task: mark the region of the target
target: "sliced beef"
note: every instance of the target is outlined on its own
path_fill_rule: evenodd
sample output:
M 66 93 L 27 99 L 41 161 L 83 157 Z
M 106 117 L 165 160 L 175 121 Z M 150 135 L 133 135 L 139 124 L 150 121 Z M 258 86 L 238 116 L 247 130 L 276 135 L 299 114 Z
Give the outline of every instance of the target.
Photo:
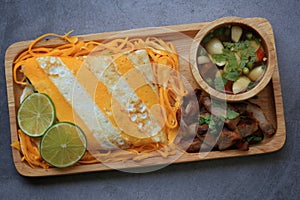
M 212 150 L 215 147 L 216 139 L 217 138 L 213 137 L 210 136 L 206 138 L 206 135 L 203 135 L 195 137 L 193 141 L 189 146 L 186 151 L 190 153 L 204 152 L 208 152 Z M 184 147 L 184 146 L 185 145 L 181 146 Z
M 199 152 L 199 151 L 201 147 L 202 141 L 198 138 L 196 137 L 193 141 L 191 145 L 190 145 L 186 151 L 190 153 L 194 153 Z
M 200 137 L 197 135 L 199 138 L 199 139 L 203 141 L 203 144 L 205 144 L 212 149 L 212 148 L 216 147 L 217 142 L 218 138 L 217 135 L 214 135 L 208 132 L 207 134 L 203 135 L 200 136 Z
M 235 119 L 231 119 L 230 121 L 230 119 L 226 119 L 224 122 L 224 123 L 228 129 L 232 130 L 232 131 L 237 129 L 237 124 L 239 123 L 240 119 L 240 117 L 236 117 Z
M 275 130 L 276 131 L 272 124 L 269 122 L 261 108 L 257 105 L 250 102 L 244 102 L 236 105 L 236 106 L 239 110 L 239 113 L 252 113 L 254 118 L 255 118 L 258 123 L 259 128 L 262 130 L 265 135 L 269 137 L 275 134 Z
M 241 134 L 235 131 L 228 130 L 227 128 L 223 128 L 218 139 L 217 143 L 219 150 L 224 150 L 229 148 L 241 141 L 242 141 L 243 138 L 242 138 Z
M 206 134 L 209 128 L 210 127 L 206 124 L 202 124 L 204 125 L 199 125 L 198 127 L 197 134 L 200 135 Z
M 180 127 L 180 125 L 181 117 L 182 113 L 181 109 L 178 109 L 176 112 L 176 119 L 179 124 Z
M 205 143 L 202 143 L 200 148 L 199 151 L 200 152 L 208 152 L 212 150 L 214 148 L 209 145 Z
M 238 142 L 237 142 L 235 146 L 238 147 L 236 148 L 242 151 L 248 151 L 249 149 L 249 143 L 246 141 L 240 141 Z
M 199 111 L 199 107 L 198 102 L 194 101 L 190 101 L 184 109 L 182 109 L 182 116 L 184 120 L 187 125 L 192 124 L 196 122 L 198 122 Z
M 242 136 L 242 137 L 246 137 L 251 135 L 258 130 L 259 127 L 258 124 L 257 120 L 253 117 L 252 112 L 250 115 L 245 117 L 241 117 L 241 118 L 237 126 L 237 128 L 239 132 Z
M 208 112 L 216 116 L 226 116 L 226 112 L 227 112 L 225 108 L 214 106 L 212 106 L 212 102 L 210 97 L 205 95 L 202 95 L 200 99 L 200 104 L 203 105 Z
M 250 138 L 249 144 L 255 144 L 260 142 L 264 137 L 264 135 L 261 129 L 259 128 L 258 130 L 253 133 L 249 136 L 247 138 L 248 141 Z M 258 139 L 260 140 L 255 140 Z

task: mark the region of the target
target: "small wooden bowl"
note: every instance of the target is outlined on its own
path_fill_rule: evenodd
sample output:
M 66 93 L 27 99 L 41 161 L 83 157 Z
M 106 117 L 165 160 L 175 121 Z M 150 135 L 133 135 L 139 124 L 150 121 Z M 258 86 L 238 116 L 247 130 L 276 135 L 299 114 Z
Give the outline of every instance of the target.
M 235 101 L 240 101 L 248 99 L 256 95 L 266 87 L 270 80 L 274 71 L 275 65 L 275 49 L 269 34 L 270 30 L 268 30 L 260 24 L 255 22 L 255 20 L 251 19 L 235 17 L 224 17 L 211 22 L 197 33 L 192 44 L 190 52 L 190 58 L 191 70 L 194 77 L 197 82 L 202 89 L 212 96 L 220 99 L 232 102 Z M 217 90 L 212 87 L 204 80 L 199 71 L 197 61 L 198 48 L 201 48 L 200 44 L 204 37 L 212 31 L 218 28 L 227 25 L 239 25 L 253 30 L 261 39 L 261 43 L 263 46 L 265 53 L 265 57 L 267 58 L 266 69 L 263 76 L 257 84 L 252 88 L 244 92 L 236 94 L 227 94 L 223 92 Z

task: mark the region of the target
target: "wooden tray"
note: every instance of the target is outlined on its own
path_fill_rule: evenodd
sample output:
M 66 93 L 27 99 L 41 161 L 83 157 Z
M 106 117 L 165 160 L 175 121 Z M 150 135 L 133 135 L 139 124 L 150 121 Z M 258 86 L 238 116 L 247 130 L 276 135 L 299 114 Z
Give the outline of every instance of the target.
M 283 108 L 281 88 L 277 60 L 277 56 L 275 56 L 275 71 L 270 82 L 264 90 L 258 95 L 258 99 L 252 101 L 260 105 L 276 129 L 276 134 L 271 138 L 266 138 L 259 144 L 250 146 L 249 151 L 230 150 L 222 151 L 212 151 L 206 154 L 199 153 L 183 154 L 175 163 L 187 162 L 221 158 L 261 154 L 273 152 L 281 149 L 285 142 L 286 136 L 285 122 Z M 188 61 L 191 42 L 199 30 L 210 22 L 189 24 L 169 26 L 158 28 L 148 28 L 132 30 L 127 32 L 122 32 L 122 36 L 138 37 L 155 36 L 175 43 L 180 58 L 181 57 Z M 31 41 L 23 41 L 12 44 L 7 50 L 5 57 L 5 67 L 7 87 L 9 113 L 10 119 L 11 141 L 18 140 L 17 131 L 16 112 L 19 105 L 19 99 L 21 92 L 21 88 L 14 83 L 12 72 L 13 61 L 17 55 L 27 48 Z M 24 162 L 21 161 L 21 155 L 16 149 L 12 148 L 13 160 L 16 168 L 19 173 L 24 176 L 48 176 L 88 172 L 97 171 L 110 170 L 112 169 L 100 163 L 95 164 L 75 166 L 63 169 L 57 169 L 53 168 L 46 170 L 38 168 L 33 169 Z M 146 159 L 137 163 L 133 161 L 129 161 L 124 165 L 120 165 L 126 168 L 137 167 L 141 164 L 148 166 L 154 165 L 151 163 L 162 164 L 169 163 L 173 156 L 166 158 L 156 157 Z M 112 32 L 84 35 L 79 36 L 79 39 L 85 41 L 93 40 L 102 41 L 114 35 L 119 38 L 121 31 L 117 32 Z M 246 18 L 242 20 L 249 20 L 254 21 L 272 37 L 272 44 L 276 50 L 273 32 L 271 24 L 265 19 L 261 18 Z M 191 73 L 188 62 L 180 62 L 180 71 L 190 83 L 194 87 L 198 87 Z M 50 39 L 40 43 L 39 46 L 50 46 L 61 44 L 61 40 L 57 39 Z M 177 31 L 181 34 L 172 34 Z

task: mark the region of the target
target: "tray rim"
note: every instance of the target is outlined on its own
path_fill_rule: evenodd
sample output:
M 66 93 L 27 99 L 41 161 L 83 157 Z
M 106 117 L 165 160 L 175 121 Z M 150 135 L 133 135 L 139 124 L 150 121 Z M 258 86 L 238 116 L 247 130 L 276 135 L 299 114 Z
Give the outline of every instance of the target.
M 277 127 L 276 129 L 276 133 L 271 141 L 272 144 L 276 142 L 276 148 L 266 150 L 262 150 L 256 146 L 255 152 L 232 150 L 214 152 L 209 152 L 205 158 L 200 158 L 198 153 L 185 154 L 173 163 L 194 162 L 202 160 L 208 160 L 213 159 L 234 157 L 243 156 L 263 154 L 274 152 L 279 150 L 284 146 L 286 138 L 286 130 L 283 106 L 282 93 L 280 81 L 274 35 L 272 27 L 269 21 L 264 18 L 242 18 L 242 20 L 256 20 L 265 23 L 271 29 L 271 37 L 274 45 L 275 53 L 275 69 L 271 80 L 273 89 L 276 120 Z M 20 175 L 29 177 L 52 176 L 100 171 L 114 170 L 100 163 L 87 165 L 82 165 L 64 169 L 58 169 L 52 168 L 47 170 L 41 169 L 33 169 L 26 164 L 20 161 L 21 157 L 19 152 L 16 149 L 12 148 L 13 161 L 17 171 Z M 13 142 L 17 138 L 16 115 L 14 89 L 14 85 L 12 77 L 12 65 L 14 58 L 19 54 L 14 52 L 17 48 L 21 52 L 24 45 L 28 46 L 28 45 L 32 40 L 27 40 L 25 41 L 15 42 L 7 48 L 5 55 L 5 72 L 7 91 L 9 115 L 11 142 Z M 211 22 L 198 22 L 200 23 L 185 24 L 166 26 L 162 26 L 159 28 L 166 28 L 181 32 L 190 31 L 199 31 L 204 26 Z M 77 35 L 80 40 L 103 40 L 113 34 L 117 34 L 123 30 L 118 31 Z M 59 44 L 59 39 L 51 39 L 46 41 L 41 42 L 40 45 L 45 45 L 50 42 Z M 156 27 L 145 27 L 147 28 L 133 29 L 129 31 L 146 31 L 152 28 L 158 28 Z M 279 131 L 280 135 L 277 135 Z

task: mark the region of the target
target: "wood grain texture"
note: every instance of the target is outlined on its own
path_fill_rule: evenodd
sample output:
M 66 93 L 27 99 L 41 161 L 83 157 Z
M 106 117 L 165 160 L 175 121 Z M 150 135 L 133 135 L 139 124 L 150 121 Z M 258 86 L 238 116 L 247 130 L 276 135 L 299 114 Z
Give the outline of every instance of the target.
M 275 135 L 270 138 L 266 138 L 259 144 L 251 146 L 249 151 L 230 150 L 222 151 L 213 151 L 209 152 L 184 154 L 175 161 L 175 163 L 196 161 L 221 158 L 262 154 L 276 151 L 282 148 L 285 142 L 286 136 L 285 122 L 283 108 L 280 80 L 279 75 L 274 37 L 271 25 L 266 19 L 258 18 L 248 18 L 242 19 L 258 25 L 258 28 L 262 28 L 266 30 L 275 53 L 272 59 L 274 64 L 274 72 L 271 81 L 258 95 L 258 99 L 252 101 L 259 104 L 266 114 L 268 118 L 277 129 Z M 180 68 L 181 73 L 184 77 L 194 88 L 199 87 L 192 74 L 189 61 L 191 45 L 194 42 L 193 39 L 199 30 L 210 24 L 208 21 L 204 23 L 188 24 L 155 28 L 148 28 L 125 31 L 91 34 L 78 36 L 80 40 L 87 41 L 93 40 L 100 41 L 126 36 L 131 37 L 141 37 L 154 36 L 162 38 L 164 40 L 173 42 L 178 51 Z M 5 68 L 7 87 L 9 114 L 10 119 L 11 141 L 17 140 L 17 132 L 16 111 L 19 105 L 19 99 L 22 88 L 14 83 L 12 72 L 13 60 L 23 51 L 27 48 L 31 41 L 25 41 L 12 44 L 7 50 L 5 57 Z M 21 155 L 17 150 L 12 148 L 13 159 L 17 170 L 21 175 L 33 177 L 38 176 L 49 176 L 99 171 L 112 169 L 100 163 L 87 165 L 74 166 L 63 169 L 57 169 L 53 168 L 46 170 L 37 168 L 33 169 L 25 163 L 21 161 Z M 159 165 L 169 163 L 175 156 L 171 156 L 167 158 L 155 157 L 146 159 L 138 162 L 130 161 L 123 163 L 116 163 L 116 167 L 128 168 L 137 167 L 141 165 L 150 166 L 154 164 Z M 51 39 L 40 43 L 39 46 L 53 46 L 63 43 L 58 39 Z

